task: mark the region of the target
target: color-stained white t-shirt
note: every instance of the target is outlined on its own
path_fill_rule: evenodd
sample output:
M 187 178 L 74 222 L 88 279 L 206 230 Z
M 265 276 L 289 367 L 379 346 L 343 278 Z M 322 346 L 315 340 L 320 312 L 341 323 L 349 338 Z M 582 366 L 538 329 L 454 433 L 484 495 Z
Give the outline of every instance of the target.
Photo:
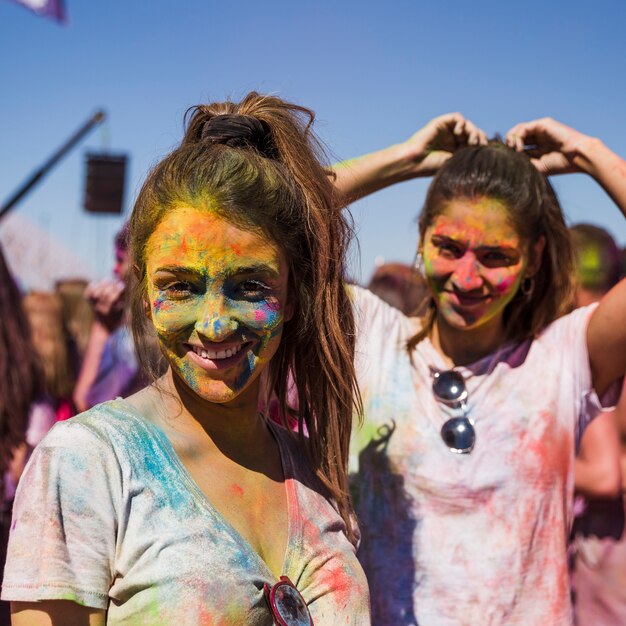
M 28 601 L 63 599 L 106 610 L 108 626 L 189 626 L 272 625 L 272 620 L 263 595 L 263 585 L 277 582 L 263 560 L 209 502 L 179 460 L 165 434 L 121 399 L 98 405 L 86 413 L 56 425 L 36 449 L 18 488 L 2 594 L 3 600 Z M 333 624 L 366 625 L 370 623 L 367 583 L 352 546 L 345 536 L 345 525 L 335 509 L 323 495 L 297 444 L 282 427 L 270 425 L 280 448 L 288 500 L 289 538 L 282 575 L 288 576 L 303 595 L 316 625 Z
M 352 291 L 357 318 L 357 371 L 364 403 L 364 425 L 354 431 L 351 453 L 351 482 L 362 538 L 358 554 L 368 578 L 372 600 L 372 622 L 378 626 L 474 626 L 533 625 L 559 626 L 571 623 L 566 547 L 571 520 L 575 446 L 584 426 L 601 408 L 593 390 L 586 344 L 586 326 L 591 309 L 581 309 L 553 323 L 536 340 L 507 344 L 497 353 L 467 367 L 455 368 L 464 376 L 469 395 L 469 416 L 475 421 L 476 445 L 469 455 L 451 453 L 439 434 L 445 420 L 460 413 L 438 403 L 433 394 L 431 368 L 448 369 L 428 339 L 420 343 L 411 363 L 405 344 L 419 330 L 419 320 L 405 316 L 366 291 L 355 287 Z

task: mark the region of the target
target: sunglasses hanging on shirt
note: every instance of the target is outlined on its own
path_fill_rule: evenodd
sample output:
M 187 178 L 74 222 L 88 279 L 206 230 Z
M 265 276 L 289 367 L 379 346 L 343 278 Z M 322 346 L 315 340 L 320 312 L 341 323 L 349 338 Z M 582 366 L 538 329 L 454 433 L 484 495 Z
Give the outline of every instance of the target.
M 467 404 L 468 394 L 464 379 L 460 373 L 452 370 L 434 371 L 433 376 L 432 390 L 435 397 L 439 402 L 453 409 L 460 409 L 464 415 L 450 418 L 443 424 L 440 432 L 444 442 L 452 452 L 459 454 L 469 454 L 474 447 L 476 440 L 476 434 L 473 421 L 467 414 Z
M 271 587 L 266 583 L 264 586 L 264 593 L 276 626 L 314 626 L 313 620 L 306 604 L 301 594 L 292 582 L 285 576 L 281 576 L 279 581 Z

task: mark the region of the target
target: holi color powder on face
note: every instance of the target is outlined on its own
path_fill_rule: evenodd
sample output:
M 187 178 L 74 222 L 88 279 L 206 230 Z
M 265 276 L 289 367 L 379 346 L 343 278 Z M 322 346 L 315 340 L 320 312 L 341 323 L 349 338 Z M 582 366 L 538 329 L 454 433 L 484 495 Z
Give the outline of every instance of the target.
M 227 402 L 233 399 L 251 384 L 276 351 L 280 342 L 285 314 L 288 278 L 287 263 L 278 247 L 260 234 L 240 229 L 213 212 L 189 207 L 175 208 L 157 227 L 146 246 L 146 279 L 152 319 L 162 348 L 174 372 L 198 395 L 212 402 Z
M 519 237 L 509 220 L 506 207 L 499 201 L 487 197 L 476 200 L 456 199 L 447 203 L 425 232 L 423 255 L 427 279 L 435 298 L 438 310 L 446 322 L 455 328 L 468 329 L 477 328 L 489 322 L 500 323 L 506 305 L 514 298 L 523 277 L 527 262 Z

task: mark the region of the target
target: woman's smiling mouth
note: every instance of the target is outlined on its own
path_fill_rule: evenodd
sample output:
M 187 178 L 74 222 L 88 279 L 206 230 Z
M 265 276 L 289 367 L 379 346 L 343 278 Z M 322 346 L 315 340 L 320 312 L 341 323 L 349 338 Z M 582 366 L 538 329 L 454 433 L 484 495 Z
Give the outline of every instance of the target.
M 463 293 L 454 291 L 447 292 L 452 303 L 460 307 L 470 307 L 480 305 L 490 300 L 491 296 L 490 294 Z
M 247 356 L 249 350 L 253 345 L 254 341 L 247 341 L 242 343 L 214 344 L 210 347 L 202 345 L 192 344 L 185 344 L 188 351 L 189 358 L 203 369 L 210 371 L 226 369 L 231 367 Z

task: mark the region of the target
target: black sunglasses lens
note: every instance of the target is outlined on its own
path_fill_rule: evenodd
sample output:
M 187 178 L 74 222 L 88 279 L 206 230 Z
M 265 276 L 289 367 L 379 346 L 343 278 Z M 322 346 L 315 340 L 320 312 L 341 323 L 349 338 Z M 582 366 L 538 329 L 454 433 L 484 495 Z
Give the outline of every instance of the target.
M 467 454 L 473 449 L 476 438 L 475 430 L 470 420 L 466 417 L 458 417 L 447 420 L 443 425 L 441 431 L 441 435 L 443 440 L 452 451 L 462 454 Z
M 467 397 L 467 392 L 464 379 L 459 373 L 453 370 L 440 372 L 435 375 L 432 386 L 434 394 L 439 401 L 448 404 L 452 404 L 464 401 Z
M 274 602 L 276 611 L 285 624 L 292 626 L 311 626 L 312 622 L 305 602 L 298 590 L 292 586 L 287 584 L 279 584 L 276 588 L 274 596 Z

